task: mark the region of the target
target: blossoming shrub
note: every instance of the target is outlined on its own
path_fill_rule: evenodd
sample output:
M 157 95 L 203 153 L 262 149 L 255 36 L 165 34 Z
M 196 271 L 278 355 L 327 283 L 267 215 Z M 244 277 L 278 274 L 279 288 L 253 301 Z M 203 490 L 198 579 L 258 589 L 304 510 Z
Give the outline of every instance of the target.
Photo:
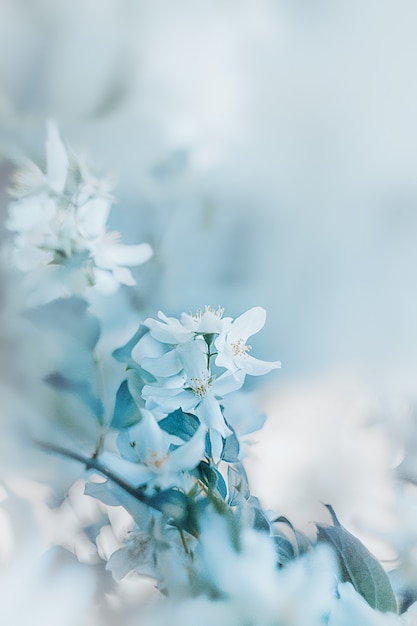
M 151 257 L 150 245 L 125 246 L 105 229 L 111 201 L 107 186 L 91 175 L 84 161 L 67 150 L 54 123 L 48 125 L 46 172 L 30 162 L 17 177 L 7 227 L 15 233 L 12 258 L 22 276 L 41 270 L 42 281 L 50 280 L 50 269 L 66 270 L 59 275 L 62 289 L 44 304 L 27 306 L 23 314 L 37 325 L 40 337 L 58 327 L 57 339 L 65 347 L 41 382 L 58 393 L 60 412 L 65 405 L 70 421 L 72 407 L 88 406 L 88 419 L 100 424 L 94 446 L 79 433 L 71 439 L 52 435 L 33 438 L 32 445 L 49 454 L 77 462 L 87 478 L 85 493 L 107 505 L 123 507 L 132 517 L 132 528 L 123 545 L 111 554 L 106 566 L 118 581 L 131 572 L 152 578 L 161 594 L 161 605 L 142 611 L 138 623 L 183 625 L 217 623 L 244 626 L 296 626 L 411 623 L 415 607 L 398 617 L 399 605 L 386 572 L 365 547 L 341 525 L 329 504 L 329 526 L 318 526 L 316 541 L 305 537 L 284 515 L 264 510 L 250 487 L 244 467 L 245 436 L 263 426 L 264 418 L 255 411 L 244 388 L 246 376 L 261 376 L 281 367 L 278 361 L 268 362 L 254 358 L 248 339 L 264 327 L 266 311 L 257 305 L 234 319 L 225 315 L 222 308 L 207 307 L 172 318 L 161 312 L 144 320 L 130 341 L 113 351 L 114 377 L 103 382 L 118 390 L 111 401 L 94 371 L 101 324 L 88 312 L 91 290 L 98 289 L 111 294 L 120 284 L 133 285 L 134 280 L 127 266 L 138 265 Z

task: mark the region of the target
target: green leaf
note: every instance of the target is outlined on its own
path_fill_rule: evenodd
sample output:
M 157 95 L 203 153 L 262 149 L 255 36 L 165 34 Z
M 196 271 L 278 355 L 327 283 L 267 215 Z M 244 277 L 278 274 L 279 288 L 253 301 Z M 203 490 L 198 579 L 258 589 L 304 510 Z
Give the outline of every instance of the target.
M 57 390 L 73 394 L 79 398 L 91 411 L 98 419 L 102 418 L 104 411 L 103 405 L 100 399 L 96 397 L 89 382 L 84 380 L 75 380 L 70 378 L 59 372 L 54 372 L 46 377 L 44 380 L 52 387 Z
M 41 328 L 45 329 L 49 332 L 53 331 L 65 334 L 86 348 L 90 351 L 94 350 L 100 336 L 100 325 L 98 319 L 89 313 L 88 308 L 88 303 L 81 298 L 74 296 L 66 298 L 60 298 L 35 308 L 26 313 L 26 317 Z
M 200 425 L 200 422 L 197 417 L 193 414 L 183 412 L 182 409 L 177 409 L 161 420 L 158 423 L 161 429 L 170 434 L 178 437 L 185 441 L 189 441 L 194 435 Z
M 240 450 L 239 441 L 235 433 L 233 431 L 232 434 L 227 437 L 224 441 L 223 449 L 221 457 L 223 461 L 231 463 L 237 463 L 239 460 L 239 454 Z
M 261 532 L 265 532 L 269 534 L 270 530 L 270 524 L 265 514 L 259 506 L 254 506 L 253 509 L 254 515 L 253 524 L 253 528 Z
M 117 392 L 115 406 L 110 426 L 115 429 L 124 429 L 133 426 L 141 420 L 141 416 L 135 401 L 130 393 L 127 379 L 121 383 L 121 384 Z
M 295 541 L 294 550 L 295 556 L 299 556 L 309 551 L 312 547 L 312 543 L 308 537 L 302 532 L 294 527 L 294 526 L 288 518 L 284 516 L 280 516 L 274 520 L 273 523 L 280 523 L 284 524 L 290 528 L 294 536 Z
M 250 492 L 248 480 L 244 467 L 241 463 L 228 466 L 227 477 L 229 497 L 228 502 L 230 506 L 236 506 L 243 500 L 247 500 L 250 496 Z
M 295 552 L 294 547 L 288 538 L 283 535 L 276 535 L 272 536 L 273 541 L 274 541 L 277 558 L 278 567 L 282 567 L 295 558 Z
M 152 496 L 148 500 L 148 504 L 152 507 L 160 511 L 168 519 L 169 523 L 192 534 L 195 534 L 197 525 L 195 508 L 192 499 L 182 492 L 174 488 L 161 491 Z
M 222 475 L 216 468 L 205 461 L 202 461 L 196 469 L 195 467 L 195 474 L 199 479 L 203 481 L 210 491 L 216 490 L 223 499 L 225 499 L 227 495 L 227 488 Z
M 139 366 L 133 359 L 131 355 L 133 349 L 139 341 L 149 330 L 146 326 L 140 325 L 138 329 L 131 339 L 123 346 L 114 350 L 112 356 L 118 361 L 126 364 L 130 368 L 137 369 Z
M 317 539 L 319 543 L 325 543 L 333 548 L 339 565 L 342 582 L 350 582 L 358 593 L 366 600 L 371 607 L 382 612 L 398 612 L 397 601 L 387 574 L 377 560 L 362 543 L 342 526 L 337 519 L 332 508 L 327 506 L 333 518 L 334 526 L 325 526 L 317 525 L 318 533 Z

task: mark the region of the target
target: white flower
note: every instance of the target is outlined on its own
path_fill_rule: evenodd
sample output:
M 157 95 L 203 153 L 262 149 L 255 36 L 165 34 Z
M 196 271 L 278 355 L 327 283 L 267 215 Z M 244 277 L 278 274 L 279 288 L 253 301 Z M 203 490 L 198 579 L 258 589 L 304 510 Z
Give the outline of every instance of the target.
M 372 608 L 360 594 L 356 591 L 351 583 L 346 582 L 338 584 L 338 598 L 335 602 L 330 614 L 329 626 L 351 626 L 351 624 L 361 624 L 361 626 L 404 626 L 408 624 L 414 624 L 413 617 L 415 607 L 408 611 L 404 615 L 400 616 L 390 612 L 383 613 Z
M 244 374 L 227 372 L 218 377 L 211 375 L 207 367 L 207 356 L 201 349 L 199 343 L 192 341 L 177 348 L 176 352 L 183 366 L 184 377 L 175 377 L 178 386 L 145 385 L 142 391 L 148 410 L 159 411 L 161 415 L 167 415 L 180 407 L 184 412 L 193 412 L 208 428 L 217 432 L 223 437 L 227 437 L 232 432 L 226 424 L 219 401 L 222 397 L 242 387 L 244 380 Z
M 219 334 L 232 322 L 232 318 L 229 317 L 223 318 L 224 309 L 220 306 L 216 309 L 208 305 L 206 305 L 203 312 L 200 308 L 193 314 L 182 313 L 181 318 L 183 326 L 197 334 Z
M 181 320 L 172 317 L 168 317 L 159 310 L 158 316 L 161 321 L 150 318 L 146 319 L 144 324 L 149 327 L 152 337 L 164 343 L 168 343 L 174 345 L 184 343 L 188 341 L 197 335 L 203 335 L 220 334 L 232 321 L 231 317 L 223 318 L 223 310 L 220 306 L 216 309 L 206 304 L 204 311 L 200 309 L 193 314 L 181 313 Z
M 144 263 L 150 259 L 153 253 L 152 248 L 148 243 L 144 243 L 135 245 L 125 245 L 119 242 L 119 235 L 116 231 L 111 233 L 106 233 L 91 242 L 88 246 L 95 263 L 93 268 L 94 278 L 94 282 L 100 292 L 113 293 L 118 288 L 119 284 L 134 286 L 136 282 L 131 272 L 126 266 L 136 266 Z
M 146 243 L 138 245 L 122 245 L 117 232 L 106 232 L 106 224 L 112 203 L 108 181 L 100 181 L 92 176 L 83 160 L 69 153 L 61 139 L 55 122 L 49 121 L 47 126 L 46 159 L 46 174 L 30 161 L 14 178 L 15 188 L 11 193 L 16 199 L 10 206 L 7 228 L 15 233 L 13 257 L 18 268 L 24 271 L 40 269 L 50 265 L 64 265 L 74 272 L 84 273 L 84 281 L 72 281 L 74 285 L 95 285 L 98 291 L 113 293 L 120 284 L 134 285 L 135 281 L 128 267 L 145 263 L 152 255 L 152 247 Z
M 119 581 L 128 573 L 133 570 L 142 575 L 149 576 L 156 579 L 158 588 L 172 597 L 183 597 L 189 594 L 190 586 L 190 571 L 193 567 L 192 553 L 197 540 L 191 535 L 187 533 L 180 534 L 177 529 L 166 525 L 160 516 L 154 516 L 146 526 L 135 524 L 124 545 L 110 556 L 106 568 L 111 571 L 114 578 Z
M 144 370 L 153 375 L 154 379 L 143 387 L 142 394 L 147 409 L 153 412 L 160 419 L 180 408 L 185 412 L 192 412 L 209 430 L 213 457 L 220 458 L 224 439 L 231 435 L 232 431 L 225 419 L 221 402 L 226 395 L 241 388 L 247 374 L 260 375 L 280 366 L 278 362 L 261 361 L 247 355 L 250 348 L 245 342 L 248 336 L 261 329 L 265 321 L 265 311 L 259 307 L 252 308 L 234 321 L 231 317 L 223 318 L 223 308 L 214 309 L 206 306 L 204 311 L 200 311 L 193 315 L 181 314 L 181 320 L 158 313 L 159 320 L 148 318 L 144 323 L 150 330 L 138 342 L 132 352 L 132 356 Z M 225 370 L 213 368 L 214 356 L 216 365 Z
M 161 321 L 152 318 L 148 318 L 144 321 L 144 325 L 150 329 L 150 333 L 153 338 L 160 342 L 174 345 L 186 342 L 194 336 L 194 331 L 186 328 L 182 324 L 177 318 L 168 317 L 161 311 L 158 312 L 158 317 Z
M 266 313 L 264 309 L 260 307 L 253 307 L 238 317 L 229 325 L 224 330 L 215 340 L 215 346 L 218 353 L 215 361 L 217 366 L 225 368 L 233 372 L 242 371 L 248 374 L 257 376 L 265 374 L 275 368 L 279 368 L 281 365 L 280 361 L 269 362 L 257 359 L 249 355 L 251 346 L 246 343 L 248 338 L 263 328 L 266 318 Z
M 201 560 L 200 565 L 211 584 L 220 591 L 222 595 L 230 600 L 238 607 L 242 617 L 250 624 L 273 624 L 278 617 L 274 612 L 276 605 L 275 599 L 279 586 L 279 580 L 276 568 L 276 559 L 272 543 L 268 537 L 250 528 L 243 528 L 240 533 L 239 540 L 239 549 L 232 545 L 231 538 L 231 531 L 225 519 L 217 515 L 207 513 L 203 521 L 201 531 L 201 551 L 198 555 Z
M 190 440 L 170 451 L 172 438 L 160 428 L 151 412 L 143 409 L 141 422 L 126 431 L 121 431 L 118 440 L 118 446 L 123 458 L 109 452 L 103 452 L 99 459 L 107 468 L 123 478 L 135 487 L 146 485 L 149 490 L 158 487 L 165 489 L 173 486 L 185 488 L 190 487 L 190 476 L 184 473 L 196 467 L 203 457 L 205 448 L 205 438 L 206 428 L 201 426 Z

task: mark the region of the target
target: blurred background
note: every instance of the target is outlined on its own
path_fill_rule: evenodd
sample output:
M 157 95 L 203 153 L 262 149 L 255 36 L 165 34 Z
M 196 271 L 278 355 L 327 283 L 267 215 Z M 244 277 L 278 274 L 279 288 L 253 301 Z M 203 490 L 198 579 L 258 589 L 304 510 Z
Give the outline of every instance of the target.
M 117 301 L 130 307 L 139 321 L 161 309 L 171 316 L 207 305 L 222 306 L 232 317 L 257 304 L 267 308 L 266 328 L 250 342 L 257 357 L 282 361 L 282 367 L 253 388 L 268 417 L 266 427 L 247 445 L 247 462 L 253 488 L 266 508 L 274 508 L 311 533 L 313 521 L 328 519 L 321 503 L 330 501 L 344 523 L 385 560 L 396 556 L 390 534 L 406 516 L 398 504 L 397 467 L 414 480 L 417 473 L 413 465 L 417 363 L 417 176 L 417 80 L 417 5 L 411 0 L 352 0 L 348 3 L 328 0 L 57 0 L 0 0 L 0 164 L 3 184 L 1 212 L 8 211 L 6 190 L 12 169 L 26 156 L 43 163 L 46 117 L 56 118 L 64 138 L 100 171 L 113 174 L 117 182 L 110 226 L 120 231 L 126 243 L 149 241 L 156 252 L 151 262 L 136 269 L 137 288 L 119 295 L 113 309 L 117 318 Z

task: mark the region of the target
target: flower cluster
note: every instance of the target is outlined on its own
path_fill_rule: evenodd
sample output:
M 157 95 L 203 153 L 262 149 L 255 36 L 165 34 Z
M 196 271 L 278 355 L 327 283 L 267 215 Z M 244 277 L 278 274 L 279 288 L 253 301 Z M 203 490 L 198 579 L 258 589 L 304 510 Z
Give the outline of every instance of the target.
M 52 265 L 66 266 L 84 277 L 86 284 L 95 285 L 98 290 L 107 293 L 113 293 L 120 284 L 134 285 L 135 281 L 128 267 L 142 264 L 152 256 L 152 250 L 149 244 L 123 245 L 117 232 L 106 232 L 106 225 L 112 202 L 109 181 L 96 179 L 91 173 L 84 159 L 74 154 L 64 145 L 55 122 L 51 120 L 48 124 L 46 151 L 46 172 L 42 171 L 34 162 L 27 161 L 24 167 L 15 174 L 14 185 L 10 192 L 15 199 L 10 205 L 7 228 L 15 233 L 13 256 L 16 266 L 24 272 Z
M 100 550 L 98 537 L 109 519 L 104 514 L 88 529 L 114 578 L 119 581 L 132 571 L 152 579 L 165 599 L 140 615 L 139 622 L 152 626 L 226 623 L 230 626 L 345 626 L 352 623 L 367 626 L 405 626 L 416 622 L 417 598 L 407 585 L 396 594 L 387 573 L 362 543 L 342 526 L 330 504 L 326 506 L 333 524 L 317 526 L 316 537 L 309 537 L 297 530 L 285 515 L 264 510 L 251 491 L 244 466 L 245 436 L 262 427 L 264 420 L 244 386 L 247 376 L 260 376 L 280 367 L 280 362 L 255 359 L 248 339 L 264 327 L 267 312 L 257 305 L 234 319 L 224 315 L 223 309 L 206 306 L 195 313 L 169 317 L 161 312 L 144 320 L 130 341 L 111 353 L 104 341 L 100 352 L 96 349 L 100 336 L 100 320 L 93 314 L 88 290 L 76 294 L 71 297 L 60 297 L 36 307 L 28 306 L 23 317 L 33 332 L 33 350 L 43 346 L 42 395 L 35 395 L 37 408 L 53 415 L 54 428 L 50 437 L 32 430 L 32 438 L 40 449 L 80 463 L 86 471 L 85 494 L 108 506 L 122 507 L 130 518 L 130 532 L 108 554 Z M 151 256 L 149 245 L 123 246 L 105 226 L 112 201 L 107 184 L 92 177 L 83 160 L 73 155 L 64 145 L 53 121 L 48 124 L 46 173 L 30 162 L 16 177 L 7 227 L 16 233 L 14 255 L 17 266 L 31 278 L 39 268 L 62 267 L 71 270 L 60 275 L 64 284 L 72 271 L 78 273 L 83 284 L 92 284 L 110 294 L 119 284 L 134 284 L 127 266 L 139 264 Z M 61 350 L 46 351 L 45 336 Z M 42 277 L 47 283 L 51 273 L 45 272 Z M 69 433 L 73 440 L 62 445 Z
M 144 324 L 149 330 L 132 349 L 132 358 L 153 378 L 141 389 L 146 409 L 153 411 L 158 420 L 178 409 L 193 414 L 208 429 L 214 458 L 220 457 L 224 440 L 234 433 L 233 416 L 226 416 L 222 403 L 225 396 L 240 389 L 244 383 L 246 374 L 261 375 L 281 366 L 278 361 L 268 362 L 257 359 L 250 355 L 251 346 L 247 344 L 247 339 L 261 329 L 265 325 L 266 313 L 262 307 L 254 307 L 234 320 L 230 317 L 223 317 L 223 309 L 206 306 L 204 311 L 199 310 L 193 315 L 183 313 L 180 319 L 168 317 L 159 311 L 158 319 L 146 319 Z
M 127 378 L 120 383 L 110 428 L 116 435 L 117 452 L 106 447 L 96 455 L 95 467 L 111 478 L 103 482 L 89 481 L 85 493 L 109 504 L 122 504 L 132 515 L 135 525 L 124 546 L 110 557 L 108 566 L 118 578 L 133 570 L 155 577 L 159 588 L 170 595 L 177 593 L 179 585 L 188 595 L 193 588 L 198 595 L 205 587 L 215 594 L 223 593 L 215 581 L 215 572 L 209 580 L 208 554 L 205 537 L 211 533 L 206 529 L 208 517 L 225 533 L 224 542 L 228 542 L 231 533 L 239 544 L 241 532 L 240 525 L 268 527 L 268 522 L 256 499 L 251 496 L 241 456 L 242 435 L 261 427 L 263 420 L 255 413 L 249 419 L 239 403 L 227 402 L 227 396 L 239 395 L 247 374 L 260 375 L 280 366 L 279 361 L 267 362 L 251 357 L 247 339 L 263 327 L 266 316 L 264 309 L 256 306 L 235 319 L 223 316 L 223 310 L 207 307 L 193 315 L 183 313 L 179 319 L 159 314 L 157 319 L 147 318 L 129 343 L 114 352 L 115 358 L 127 365 Z M 269 561 L 275 563 L 275 550 L 272 541 L 269 545 Z M 247 402 L 247 411 L 252 412 L 252 406 Z
M 265 362 L 249 356 L 246 339 L 260 329 L 265 323 L 265 311 L 260 307 L 253 308 L 234 320 L 222 316 L 223 310 L 206 307 L 205 311 L 192 315 L 183 314 L 180 320 L 159 313 L 159 320 L 147 319 L 130 342 L 114 352 L 115 358 L 128 365 L 128 376 L 119 387 L 111 426 L 119 431 L 117 442 L 119 455 L 103 451 L 100 458 L 107 467 L 123 476 L 135 488 L 144 488 L 147 494 L 173 487 L 188 491 L 197 483 L 188 473 L 205 460 L 217 475 L 216 480 L 224 481 L 216 467 L 219 461 L 239 462 L 240 436 L 256 429 L 263 423 L 255 413 L 252 420 L 247 419 L 243 428 L 241 410 L 237 412 L 224 399 L 230 393 L 240 391 L 248 370 L 253 374 L 264 373 L 280 366 L 280 362 Z M 229 484 L 229 494 L 233 491 Z

